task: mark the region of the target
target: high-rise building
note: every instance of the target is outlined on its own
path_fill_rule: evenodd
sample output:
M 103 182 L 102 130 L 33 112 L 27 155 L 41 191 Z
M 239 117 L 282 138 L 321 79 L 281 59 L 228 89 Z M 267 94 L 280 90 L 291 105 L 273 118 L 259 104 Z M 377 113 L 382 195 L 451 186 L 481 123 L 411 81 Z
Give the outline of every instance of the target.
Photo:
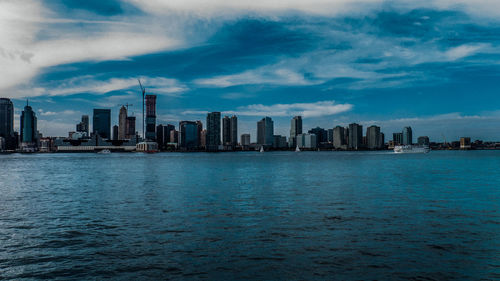
M 124 106 L 123 105 L 120 109 L 119 114 L 118 123 L 118 139 L 122 140 L 127 139 L 127 116 L 128 118 L 127 108 Z
M 369 127 L 368 127 L 366 131 L 366 136 L 367 148 L 370 149 L 380 149 L 381 147 L 380 141 L 381 141 L 380 131 L 380 127 L 374 125 Z
M 466 150 L 471 149 L 471 141 L 470 137 L 461 137 L 460 140 L 460 149 Z
M 82 115 L 81 120 L 81 122 L 76 125 L 76 132 L 82 133 L 82 135 L 89 136 L 89 116 L 87 115 Z
M 93 134 L 95 135 L 99 135 L 104 139 L 110 139 L 111 137 L 111 110 L 109 109 L 94 109 L 93 112 Z
M 198 138 L 197 142 L 198 148 L 201 144 L 201 136 L 203 129 L 203 123 L 199 120 L 196 121 L 197 125 L 197 134 Z
M 179 124 L 179 146 L 181 149 L 190 150 L 197 149 L 199 145 L 198 142 L 199 139 L 198 134 L 198 126 L 197 122 L 193 121 L 181 121 Z
M 363 138 L 362 127 L 363 126 L 356 123 L 351 123 L 353 124 L 349 124 L 349 137 L 348 148 L 350 149 L 357 150 L 362 147 L 362 140 Z
M 206 147 L 206 136 L 207 130 L 205 129 L 201 131 L 200 142 L 200 148 L 205 149 Z
M 412 131 L 411 127 L 404 127 L 402 134 L 402 144 L 405 145 L 411 145 L 413 144 Z
M 241 140 L 240 142 L 241 146 L 246 147 L 244 146 L 249 146 L 251 142 L 250 139 L 250 134 L 242 134 L 241 136 Z
M 160 149 L 165 149 L 167 144 L 170 142 L 171 130 L 175 130 L 175 126 L 170 124 L 164 125 L 159 125 L 157 126 L 156 131 L 156 142 L 157 142 Z
M 13 104 L 11 100 L 7 98 L 0 98 L 0 137 L 4 138 L 4 149 L 11 150 L 15 149 L 15 144 L 16 142 L 14 136 L 14 108 Z
M 328 136 L 328 140 L 326 140 L 330 143 L 333 143 L 333 129 L 328 129 L 327 132 Z
M 155 141 L 156 137 L 156 131 L 155 133 L 156 127 L 156 100 L 157 96 L 155 95 L 147 95 L 145 96 L 146 102 L 145 100 L 146 106 L 146 136 L 145 134 L 146 139 Z
M 286 140 L 286 136 L 276 135 L 274 135 L 273 138 L 273 148 L 281 149 L 284 148 L 288 147 L 287 141 Z
M 134 116 L 128 116 L 126 122 L 126 132 L 125 139 L 131 139 L 135 138 L 136 134 L 136 117 Z
M 302 117 L 300 116 L 296 116 L 291 119 L 290 138 L 290 146 L 292 147 L 296 147 L 297 145 L 296 140 L 296 136 L 300 134 L 302 134 Z
M 207 114 L 206 123 L 207 132 L 206 135 L 206 149 L 210 151 L 217 151 L 219 148 L 220 143 L 221 145 L 221 113 L 219 112 L 212 112 Z
M 317 143 L 316 136 L 317 135 L 308 133 L 309 134 L 301 134 L 297 135 L 297 145 L 299 148 L 303 148 L 312 149 L 317 148 Z
M 418 137 L 417 141 L 418 145 L 424 145 L 429 146 L 430 143 L 429 138 L 428 136 L 421 136 L 419 137 Z
M 226 146 L 230 146 L 235 147 L 237 144 L 237 127 L 238 129 L 237 121 L 237 117 L 233 115 L 232 117 L 226 116 L 222 119 L 222 123 L 223 127 L 222 131 L 223 137 L 223 144 Z
M 403 144 L 403 134 L 401 133 L 393 133 L 393 141 L 394 145 L 399 145 Z
M 112 136 L 112 140 L 118 140 L 119 138 L 119 127 L 116 125 L 114 125 L 112 131 L 113 132 Z
M 317 145 L 318 147 L 320 143 L 327 142 L 328 140 L 328 134 L 326 130 L 322 128 L 318 127 L 311 129 L 307 132 L 310 134 L 315 134 L 316 136 Z
M 333 130 L 333 146 L 336 148 L 340 148 L 346 144 L 345 139 L 345 128 L 340 126 L 336 126 Z
M 21 115 L 20 124 L 21 138 L 21 142 L 23 146 L 36 146 L 38 133 L 37 130 L 37 119 L 35 113 L 32 108 L 27 102 Z
M 379 149 L 381 149 L 385 147 L 385 134 L 381 132 L 379 136 Z
M 178 144 L 178 131 L 174 129 L 175 130 L 170 131 L 170 143 Z
M 271 146 L 273 145 L 274 135 L 274 123 L 270 117 L 266 117 L 261 120 L 257 122 L 257 143 L 260 145 Z

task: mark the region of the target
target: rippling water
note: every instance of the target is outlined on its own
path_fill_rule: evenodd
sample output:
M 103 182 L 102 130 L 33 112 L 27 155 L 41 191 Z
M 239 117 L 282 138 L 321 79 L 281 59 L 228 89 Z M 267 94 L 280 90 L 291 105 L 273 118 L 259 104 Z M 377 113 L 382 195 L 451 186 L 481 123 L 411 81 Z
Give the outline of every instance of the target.
M 284 280 L 297 279 L 378 280 L 397 279 L 426 280 L 468 279 L 500 279 L 500 151 L 444 151 L 410 155 L 383 153 L 314 152 L 234 153 L 207 154 L 203 153 L 119 154 L 74 154 L 0 155 L 0 279 L 105 279 L 260 279 Z

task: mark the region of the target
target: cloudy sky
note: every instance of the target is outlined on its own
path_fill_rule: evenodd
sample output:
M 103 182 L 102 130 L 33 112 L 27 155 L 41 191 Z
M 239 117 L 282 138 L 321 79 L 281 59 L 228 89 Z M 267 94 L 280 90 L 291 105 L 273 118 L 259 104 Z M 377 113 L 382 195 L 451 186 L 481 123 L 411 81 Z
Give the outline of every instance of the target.
M 37 112 L 40 131 L 46 135 L 64 135 L 74 129 L 82 114 L 92 114 L 92 108 L 111 108 L 115 125 L 120 104 L 129 103 L 131 112 L 140 118 L 141 102 L 137 78 L 141 78 L 149 93 L 158 95 L 158 123 L 178 124 L 179 120 L 204 120 L 207 110 L 239 115 L 241 133 L 250 133 L 255 141 L 256 121 L 265 116 L 275 119 L 275 133 L 289 135 L 290 117 L 302 114 L 307 129 L 317 126 L 328 128 L 355 122 L 365 125 L 380 125 L 388 138 L 405 126 L 412 126 L 416 135 L 429 135 L 434 142 L 466 136 L 487 140 L 500 140 L 500 0 L 383 1 L 379 0 L 291 0 L 287 1 L 243 0 L 233 1 L 213 0 L 106 0 L 0 0 L 0 96 L 12 98 L 18 115 L 27 98 Z

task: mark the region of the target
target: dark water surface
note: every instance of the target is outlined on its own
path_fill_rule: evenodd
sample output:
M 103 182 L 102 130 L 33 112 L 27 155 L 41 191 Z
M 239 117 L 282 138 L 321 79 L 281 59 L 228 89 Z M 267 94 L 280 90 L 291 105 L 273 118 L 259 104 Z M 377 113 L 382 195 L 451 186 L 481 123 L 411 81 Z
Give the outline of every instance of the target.
M 298 279 L 335 280 L 399 279 L 422 280 L 500 280 L 500 151 L 444 151 L 418 154 L 318 152 L 234 153 L 207 154 L 203 153 L 119 154 L 76 154 L 0 155 L 0 279 L 141 279 L 197 279 L 224 280 L 231 279 L 286 280 Z

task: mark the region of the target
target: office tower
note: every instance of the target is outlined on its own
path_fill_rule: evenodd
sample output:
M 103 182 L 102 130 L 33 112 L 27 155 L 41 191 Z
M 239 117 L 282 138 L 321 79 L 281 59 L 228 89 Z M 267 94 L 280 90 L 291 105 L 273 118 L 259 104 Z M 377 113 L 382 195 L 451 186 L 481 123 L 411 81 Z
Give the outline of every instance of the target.
M 87 115 L 82 115 L 81 122 L 76 125 L 76 132 L 82 133 L 82 135 L 87 136 L 89 136 L 89 116 Z
M 241 137 L 241 146 L 249 146 L 251 142 L 250 139 L 250 134 L 242 134 Z
M 127 117 L 128 113 L 127 112 L 127 108 L 124 106 L 123 106 L 120 108 L 118 121 L 119 121 L 118 128 L 118 139 L 122 140 L 126 139 L 127 133 Z
M 288 146 L 286 139 L 286 136 L 276 135 L 274 135 L 273 138 L 273 148 L 279 148 L 277 149 L 287 148 Z
M 112 130 L 113 134 L 112 136 L 112 140 L 118 140 L 119 138 L 119 127 L 116 125 L 114 125 Z
M 156 127 L 156 141 L 160 149 L 163 149 L 165 145 L 164 134 L 164 126 L 161 124 Z
M 206 147 L 206 133 L 207 133 L 206 129 L 205 129 L 201 131 L 200 142 L 200 148 L 205 149 Z
M 326 130 L 322 128 L 318 127 L 311 129 L 307 132 L 310 134 L 315 134 L 316 136 L 317 145 L 318 147 L 320 143 L 327 142 L 328 140 L 328 134 Z
M 385 147 L 385 134 L 381 132 L 379 136 L 379 149 L 381 149 Z
M 136 134 L 136 117 L 134 116 L 128 116 L 126 120 L 126 132 L 125 139 L 131 139 L 135 138 Z
M 197 122 L 193 121 L 181 121 L 179 124 L 179 147 L 186 150 L 190 150 L 197 149 L 199 144 L 198 143 L 198 126 Z
M 333 129 L 328 129 L 327 131 L 328 137 L 328 141 L 329 143 L 333 143 Z
M 380 127 L 374 125 L 369 127 L 368 127 L 366 131 L 366 136 L 367 148 L 370 149 L 378 149 L 381 147 L 380 143 L 381 139 L 380 132 Z
M 13 104 L 11 100 L 7 98 L 0 98 L 0 137 L 4 138 L 4 149 L 12 150 L 16 148 L 14 134 L 14 108 Z
M 206 149 L 210 151 L 217 151 L 221 142 L 221 113 L 219 112 L 212 112 L 207 114 L 206 123 L 207 132 L 206 135 Z
M 417 141 L 418 145 L 424 145 L 429 146 L 430 143 L 429 138 L 428 136 L 420 136 Z
M 35 113 L 32 108 L 27 102 L 21 115 L 20 121 L 21 141 L 22 145 L 36 145 L 37 141 L 38 134 L 37 129 L 37 119 Z
M 178 131 L 174 129 L 175 130 L 170 131 L 170 143 L 178 144 Z
M 199 120 L 196 121 L 197 125 L 197 134 L 198 138 L 197 142 L 197 146 L 200 146 L 201 144 L 201 134 L 203 130 L 203 123 Z
M 263 145 L 272 146 L 274 138 L 273 139 L 274 133 L 274 123 L 271 118 L 267 117 L 266 117 L 261 120 L 257 122 L 257 142 L 259 145 Z
M 230 141 L 232 146 L 237 146 L 238 142 L 238 120 L 236 116 L 234 114 L 231 118 L 230 127 Z
M 145 96 L 146 102 L 146 136 L 145 134 L 146 139 L 154 141 L 156 137 L 156 131 L 155 133 L 156 127 L 156 95 L 147 95 Z
M 362 126 L 358 124 L 354 123 L 350 124 L 349 125 L 349 138 L 348 147 L 349 149 L 358 150 L 362 145 L 362 136 L 363 138 L 362 130 Z
M 302 117 L 300 116 L 296 116 L 291 119 L 290 138 L 290 146 L 293 147 L 297 146 L 296 140 L 296 136 L 300 134 L 302 134 Z
M 297 145 L 299 148 L 303 148 L 312 149 L 317 148 L 317 137 L 315 134 L 311 134 L 310 133 L 306 134 L 300 134 L 296 136 L 297 144 Z
M 111 137 L 111 131 L 110 133 L 111 125 L 111 110 L 109 109 L 94 109 L 93 112 L 93 134 L 95 135 L 99 135 L 104 139 L 110 139 Z
M 222 121 L 223 129 L 222 128 L 223 140 L 223 144 L 226 146 L 233 146 L 233 147 L 237 145 L 237 117 L 233 115 L 232 117 L 225 116 Z
M 402 134 L 402 141 L 403 145 L 409 145 L 413 144 L 412 131 L 411 127 L 404 127 Z
M 340 126 L 336 126 L 333 130 L 333 146 L 336 148 L 340 148 L 346 144 L 345 139 L 345 128 Z
M 393 133 L 393 141 L 394 145 L 399 145 L 403 144 L 403 134 L 401 133 Z

